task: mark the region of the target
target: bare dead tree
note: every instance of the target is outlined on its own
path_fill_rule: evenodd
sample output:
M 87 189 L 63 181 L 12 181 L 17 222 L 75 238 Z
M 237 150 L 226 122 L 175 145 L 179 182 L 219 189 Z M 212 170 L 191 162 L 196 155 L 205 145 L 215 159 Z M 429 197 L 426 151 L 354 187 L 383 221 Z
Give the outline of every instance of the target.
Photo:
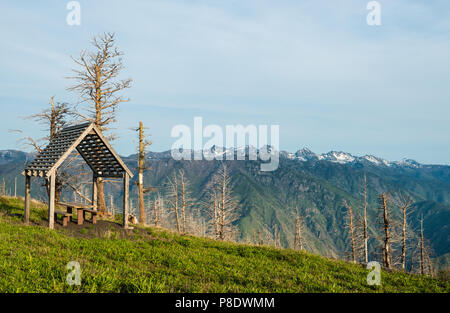
M 252 242 L 256 245 L 264 245 L 264 241 L 262 237 L 262 233 L 260 229 L 256 230 L 254 230 L 253 235 Z
M 408 227 L 407 218 L 409 214 L 409 209 L 411 205 L 411 199 L 401 195 L 400 199 L 398 204 L 400 208 L 402 217 L 402 231 L 401 244 L 402 244 L 400 261 L 402 270 L 406 271 L 406 267 L 407 241 L 407 231 Z
M 294 250 L 295 249 L 303 250 L 303 218 L 300 216 L 298 208 L 296 209 L 295 228 L 294 246 Z
M 209 210 L 208 210 L 210 218 L 212 222 L 213 231 L 215 239 L 219 239 L 219 200 L 217 187 L 211 184 L 208 188 L 208 194 L 209 192 L 208 199 L 210 201 L 207 201 L 206 206 Z
M 182 219 L 183 233 L 185 234 L 187 233 L 186 220 L 187 212 L 189 209 L 191 205 L 191 201 L 189 193 L 189 183 L 183 170 L 180 170 L 179 175 L 180 175 L 180 179 L 181 189 L 180 188 L 181 194 L 181 199 Z
M 231 239 L 235 231 L 232 223 L 237 219 L 237 208 L 238 210 L 237 202 L 231 193 L 233 188 L 229 174 L 227 165 L 224 162 L 221 167 L 213 177 L 208 187 L 209 193 L 212 197 L 213 207 L 214 212 L 213 215 L 213 225 L 217 228 L 216 235 L 219 240 L 227 240 Z
M 177 227 L 178 232 L 181 233 L 186 234 L 188 230 L 187 225 L 187 219 L 188 211 L 191 205 L 191 200 L 189 194 L 189 183 L 184 172 L 185 171 L 180 170 L 173 173 L 172 177 L 168 179 L 169 195 L 171 199 L 170 202 L 173 208 L 173 212 L 175 216 Z
M 432 276 L 436 276 L 437 272 L 436 274 L 434 267 L 433 266 L 432 258 L 431 258 L 433 251 L 432 252 L 431 244 L 427 243 L 425 243 L 424 246 L 424 260 L 425 266 L 428 272 L 428 275 Z
M 383 220 L 384 238 L 383 243 L 384 241 L 383 252 L 383 260 L 385 268 L 391 268 L 391 234 L 390 213 L 388 203 L 389 195 L 383 192 L 380 197 L 380 203 L 383 216 Z
M 153 202 L 154 220 L 153 219 L 154 223 L 155 226 L 159 226 L 159 210 L 160 202 L 160 198 L 159 195 L 157 199 L 156 196 Z
M 62 130 L 69 123 L 68 118 L 73 114 L 68 103 L 62 103 L 58 102 L 55 104 L 53 95 L 50 99 L 50 108 L 44 109 L 39 113 L 28 116 L 27 119 L 31 119 L 44 126 L 47 131 L 48 131 L 48 135 L 35 141 L 31 139 L 30 143 L 35 149 L 39 153 L 42 149 L 41 145 L 36 146 L 35 143 L 37 142 L 41 142 L 43 141 L 46 146 L 52 139 L 54 139 L 61 129 Z
M 220 240 L 231 239 L 232 235 L 234 231 L 232 224 L 237 218 L 237 202 L 232 194 L 232 187 L 231 178 L 228 172 L 228 168 L 224 163 L 217 177 L 220 188 L 219 197 L 219 238 Z
M 131 79 L 119 80 L 118 77 L 123 67 L 122 58 L 123 52 L 119 51 L 116 45 L 114 33 L 105 33 L 92 39 L 93 52 L 85 50 L 81 51 L 79 58 L 72 58 L 78 68 L 73 70 L 74 76 L 68 78 L 74 80 L 75 84 L 67 89 L 79 94 L 80 103 L 86 103 L 87 114 L 83 114 L 78 111 L 77 114 L 83 121 L 94 122 L 99 129 L 103 132 L 110 130 L 111 123 L 115 122 L 117 109 L 120 103 L 130 101 L 120 96 L 121 91 L 131 86 Z M 106 206 L 104 192 L 103 179 L 97 179 L 97 199 L 98 211 L 103 215 L 106 211 Z M 116 137 L 111 133 L 107 138 L 111 140 Z
M 151 198 L 149 196 L 147 199 L 147 203 L 145 207 L 145 215 L 146 225 L 150 225 L 153 224 L 153 220 L 152 215 L 154 211 L 153 210 L 153 203 Z
M 346 200 L 344 200 L 344 205 L 347 209 L 347 213 L 349 222 L 348 226 L 349 228 L 351 242 L 352 258 L 353 263 L 356 263 L 356 250 L 355 235 L 353 219 L 353 212 L 352 207 L 348 204 Z
M 175 214 L 176 224 L 176 226 L 178 233 L 181 233 L 181 230 L 179 218 L 179 186 L 176 171 L 173 175 L 173 178 L 169 178 L 168 181 L 169 190 L 168 195 L 171 200 L 169 200 L 171 204 L 173 213 Z
M 423 215 L 421 215 L 419 222 L 420 226 L 419 233 L 417 237 L 416 247 L 412 254 L 412 256 L 410 272 L 414 272 L 419 273 L 423 275 L 427 274 L 431 276 L 435 275 L 435 273 L 431 256 L 433 253 L 431 245 L 424 235 Z
M 276 248 L 280 248 L 281 246 L 281 240 L 279 226 L 276 224 L 274 224 L 272 228 L 273 230 L 273 244 Z
M 201 209 L 198 207 L 195 209 L 191 209 L 189 210 L 189 214 L 186 215 L 186 225 L 188 226 L 187 231 L 187 232 L 197 236 L 204 237 L 205 237 L 206 233 L 206 226 L 205 219 L 202 215 Z
M 368 240 L 367 211 L 367 181 L 365 173 L 364 176 L 364 197 L 363 216 L 363 240 L 364 258 L 366 265 L 368 262 Z
M 277 224 L 269 225 L 264 223 L 259 225 L 258 225 L 257 229 L 254 230 L 251 236 L 251 243 L 255 245 L 262 246 L 274 246 L 276 247 L 281 246 L 280 238 L 279 233 L 280 235 L 279 229 Z
M 421 216 L 420 225 L 420 271 L 422 275 L 425 273 L 425 256 L 424 241 L 423 222 L 423 215 Z
M 144 188 L 143 184 L 144 176 L 144 164 L 145 160 L 144 149 L 144 136 L 143 123 L 139 122 L 139 141 L 138 164 L 138 182 L 139 204 L 139 214 L 140 212 L 139 223 L 145 225 L 146 223 L 145 211 L 144 194 Z
M 147 140 L 144 133 L 144 129 L 143 122 L 139 122 L 139 126 L 136 130 L 138 133 L 139 144 L 138 145 L 138 183 L 139 205 L 139 224 L 146 225 L 145 203 L 144 200 L 144 193 L 148 191 L 152 190 L 152 188 L 144 189 L 144 172 L 147 168 L 145 162 L 145 150 L 151 143 L 151 141 Z
M 153 222 L 155 226 L 160 227 L 158 226 L 170 228 L 170 226 L 168 223 L 168 218 L 165 206 L 164 197 L 158 192 L 157 196 L 154 198 L 153 205 Z
M 68 103 L 54 102 L 54 98 L 53 95 L 50 99 L 50 107 L 36 114 L 31 115 L 25 118 L 30 119 L 44 126 L 47 133 L 44 137 L 35 139 L 29 136 L 25 136 L 22 140 L 26 145 L 31 147 L 36 153 L 40 153 L 49 142 L 55 138 L 61 129 L 68 125 L 69 119 L 73 114 Z M 67 180 L 67 173 L 60 171 L 56 172 L 55 191 L 55 198 L 58 202 L 61 197 L 65 180 Z M 45 185 L 44 185 L 49 193 L 49 184 L 46 179 Z M 24 133 L 20 130 L 12 130 L 15 132 Z
M 78 195 L 87 202 L 90 203 L 91 203 L 91 199 L 81 192 L 79 188 L 73 185 L 72 184 L 70 181 L 62 181 L 62 185 L 63 184 L 68 187 L 70 187 L 73 191 L 75 195 Z M 76 200 L 74 196 L 74 200 L 76 203 Z
M 202 216 L 201 221 L 201 236 L 204 237 L 206 236 L 206 225 L 205 220 Z

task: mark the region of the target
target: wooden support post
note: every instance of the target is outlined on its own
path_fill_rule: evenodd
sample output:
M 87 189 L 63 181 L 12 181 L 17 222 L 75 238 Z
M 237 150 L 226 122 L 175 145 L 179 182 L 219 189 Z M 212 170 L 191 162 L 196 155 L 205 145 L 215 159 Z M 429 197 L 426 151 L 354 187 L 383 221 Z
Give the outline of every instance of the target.
M 63 227 L 67 227 L 67 223 L 68 223 L 70 217 L 68 216 L 63 216 L 63 220 L 62 221 Z
M 123 203 L 123 226 L 126 230 L 128 227 L 128 216 L 129 196 L 129 174 L 125 172 L 124 175 L 124 184 Z
M 67 213 L 70 213 L 71 214 L 68 219 L 69 222 L 73 221 L 72 220 L 72 218 L 73 208 L 69 206 L 67 208 Z
M 56 176 L 53 172 L 49 178 L 50 182 L 49 205 L 48 208 L 49 211 L 48 214 L 49 227 L 50 229 L 54 229 L 54 221 L 55 201 L 55 186 Z
M 81 208 L 77 208 L 77 225 L 82 225 L 84 221 L 83 217 L 84 213 L 83 209 Z
M 24 221 L 25 223 L 29 223 L 30 213 L 30 201 L 31 203 L 30 195 L 31 177 L 28 175 L 26 175 L 25 178 L 25 195 L 24 214 Z
M 93 177 L 92 188 L 92 200 L 93 210 L 97 210 L 97 184 L 98 178 L 94 173 Z

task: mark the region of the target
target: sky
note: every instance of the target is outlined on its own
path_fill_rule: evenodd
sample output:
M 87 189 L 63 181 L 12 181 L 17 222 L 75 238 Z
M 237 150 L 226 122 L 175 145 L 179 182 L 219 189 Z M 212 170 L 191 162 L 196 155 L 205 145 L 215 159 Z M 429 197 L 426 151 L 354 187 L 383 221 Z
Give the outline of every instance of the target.
M 181 124 L 193 126 L 194 116 L 203 117 L 203 125 L 216 124 L 221 126 L 237 124 L 280 125 L 280 149 L 294 152 L 306 146 L 318 154 L 334 150 L 360 155 L 370 154 L 390 160 L 409 158 L 428 164 L 450 164 L 450 1 L 381 0 L 381 26 L 368 26 L 366 19 L 369 12 L 366 0 L 276 0 L 216 0 L 80 1 L 81 24 L 71 26 L 66 23 L 68 1 L 30 1 L 1 1 L 0 37 L 0 149 L 26 149 L 18 141 L 22 136 L 10 130 L 21 129 L 26 135 L 37 137 L 43 135 L 43 127 L 22 118 L 48 107 L 51 95 L 59 102 L 77 103 L 79 97 L 66 89 L 74 83 L 67 79 L 74 65 L 71 56 L 77 57 L 82 49 L 89 49 L 92 37 L 103 32 L 115 32 L 118 46 L 124 53 L 124 68 L 121 78 L 133 78 L 132 87 L 122 93 L 132 101 L 120 105 L 115 126 L 119 139 L 112 144 L 120 154 L 128 155 L 136 151 L 136 133 L 130 130 L 142 121 L 151 135 L 152 151 L 167 151 L 176 140 L 170 136 L 172 127 Z

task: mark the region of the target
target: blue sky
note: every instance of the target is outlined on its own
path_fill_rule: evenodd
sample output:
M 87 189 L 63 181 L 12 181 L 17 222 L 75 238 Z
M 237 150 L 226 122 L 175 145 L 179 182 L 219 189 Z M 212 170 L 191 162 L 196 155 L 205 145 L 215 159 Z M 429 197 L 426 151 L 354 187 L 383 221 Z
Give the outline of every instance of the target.
M 450 1 L 423 1 L 389 0 L 380 1 L 382 26 L 367 26 L 367 1 L 359 0 L 270 1 L 262 0 L 175 1 L 81 1 L 81 26 L 66 25 L 66 1 L 1 1 L 0 8 L 2 15 L 0 22 L 1 47 L 0 70 L 0 149 L 17 149 L 19 136 L 8 131 L 20 127 L 29 135 L 38 136 L 42 128 L 20 118 L 44 109 L 52 95 L 60 102 L 77 102 L 76 96 L 65 90 L 72 83 L 65 78 L 73 66 L 70 55 L 77 56 L 82 49 L 87 48 L 93 35 L 106 31 L 116 32 L 119 48 L 125 52 L 123 78 L 133 77 L 133 86 L 123 94 L 132 100 L 121 106 L 116 127 L 120 137 L 114 144 L 120 154 L 130 154 L 135 152 L 135 134 L 129 129 L 142 120 L 149 129 L 154 143 L 150 150 L 160 151 L 169 149 L 175 139 L 170 137 L 170 130 L 177 124 L 193 125 L 193 116 L 202 116 L 205 124 L 280 124 L 280 149 L 294 152 L 305 146 L 318 153 L 339 149 L 357 155 L 371 154 L 393 160 L 412 158 L 424 163 L 450 164 Z

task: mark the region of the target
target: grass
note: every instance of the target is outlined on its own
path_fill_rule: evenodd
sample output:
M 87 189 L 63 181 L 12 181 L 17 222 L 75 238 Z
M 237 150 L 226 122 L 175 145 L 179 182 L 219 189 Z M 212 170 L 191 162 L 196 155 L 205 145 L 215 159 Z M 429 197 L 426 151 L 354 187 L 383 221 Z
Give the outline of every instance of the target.
M 96 232 L 96 227 L 76 229 L 71 232 L 66 229 L 49 230 L 40 224 L 46 215 L 45 208 L 37 204 L 33 205 L 30 225 L 24 225 L 21 221 L 23 202 L 16 199 L 0 198 L 0 292 L 249 292 L 253 293 L 268 292 L 450 292 L 450 283 L 429 277 L 393 272 L 382 272 L 381 286 L 370 286 L 365 282 L 369 271 L 361 266 L 333 260 L 303 252 L 222 242 L 189 236 L 180 236 L 171 232 L 154 228 L 142 228 L 126 232 L 112 222 L 101 232 Z M 80 262 L 81 270 L 81 286 L 69 286 L 66 282 L 66 264 L 71 261 Z

